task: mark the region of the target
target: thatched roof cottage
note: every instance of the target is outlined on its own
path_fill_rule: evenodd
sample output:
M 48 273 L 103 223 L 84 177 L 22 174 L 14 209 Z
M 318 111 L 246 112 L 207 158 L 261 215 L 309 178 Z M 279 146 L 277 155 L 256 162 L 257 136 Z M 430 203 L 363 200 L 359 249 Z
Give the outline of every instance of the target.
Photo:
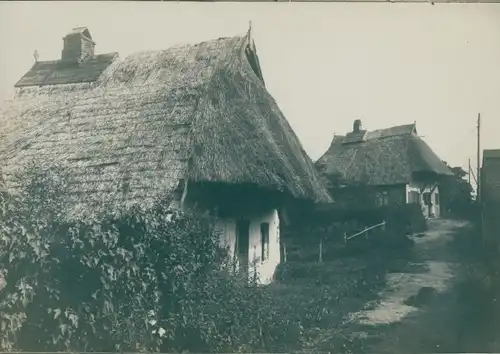
M 347 194 L 361 188 L 373 192 L 372 198 L 374 203 L 380 206 L 391 203 L 420 203 L 426 216 L 439 216 L 439 191 L 438 184 L 440 177 L 453 175 L 444 163 L 418 135 L 415 123 L 371 131 L 363 130 L 359 119 L 353 122 L 353 131 L 345 135 L 339 135 L 335 136 L 329 148 L 320 159 L 316 162 L 316 166 L 320 171 L 333 190 L 341 191 L 343 187 L 353 187 L 344 189 Z
M 480 199 L 482 219 L 482 231 L 485 241 L 500 248 L 500 238 L 497 237 L 500 233 L 500 149 L 493 149 L 489 150 L 483 150 L 483 156 L 482 165 L 480 173 Z
M 148 208 L 160 199 L 172 198 L 173 205 L 217 210 L 229 245 L 239 254 L 242 264 L 257 259 L 264 277 L 270 277 L 279 261 L 279 228 L 281 211 L 293 201 L 330 202 L 331 198 L 320 180 L 310 159 L 273 98 L 266 89 L 255 46 L 250 30 L 245 36 L 217 39 L 193 45 L 181 45 L 164 50 L 136 53 L 121 60 L 116 53 L 95 55 L 95 44 L 87 28 L 78 28 L 65 36 L 61 59 L 36 63 L 16 84 L 17 93 L 0 113 L 0 165 L 7 185 L 12 184 L 12 174 L 34 162 L 47 169 L 57 166 L 68 172 L 72 179 L 68 217 L 79 218 L 137 206 Z

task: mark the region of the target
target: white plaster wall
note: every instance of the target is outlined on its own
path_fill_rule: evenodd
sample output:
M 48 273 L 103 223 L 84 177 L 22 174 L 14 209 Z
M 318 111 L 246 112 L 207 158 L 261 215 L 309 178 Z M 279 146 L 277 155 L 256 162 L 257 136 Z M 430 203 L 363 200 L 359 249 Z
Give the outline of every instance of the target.
M 223 247 L 228 247 L 228 250 L 231 257 L 232 258 L 234 254 L 236 242 L 236 223 L 234 219 L 218 219 L 216 226 L 220 235 L 220 242 Z
M 413 182 L 414 183 L 408 184 L 406 186 L 406 200 L 408 204 L 409 202 L 409 192 L 410 192 L 414 191 L 420 193 L 420 186 L 417 184 Z M 421 196 L 420 196 L 420 202 L 422 205 L 423 201 L 423 197 Z
M 428 206 L 424 205 L 423 194 L 432 190 L 433 186 L 427 186 L 421 190 L 421 185 L 414 182 L 406 185 L 406 202 L 409 203 L 409 191 L 416 191 L 420 193 L 420 203 L 424 216 L 428 217 Z M 435 205 L 435 194 L 439 194 L 439 187 L 436 187 L 431 195 L 431 200 L 434 204 L 432 206 L 435 217 L 440 217 L 440 213 L 441 195 L 439 198 L 439 205 Z
M 257 272 L 258 282 L 262 284 L 267 284 L 272 281 L 276 268 L 280 262 L 280 243 L 279 239 L 280 235 L 280 227 L 278 211 L 275 209 L 251 220 L 250 227 L 250 249 L 249 247 L 250 274 L 252 275 L 255 270 Z M 269 258 L 263 262 L 261 259 L 261 234 L 260 225 L 265 222 L 269 223 Z M 257 268 L 252 267 L 254 261 Z
M 266 213 L 250 218 L 249 241 L 249 276 L 253 278 L 256 271 L 257 273 L 257 281 L 261 284 L 269 284 L 272 280 L 277 266 L 280 262 L 280 228 L 278 211 L 275 209 Z M 229 247 L 230 256 L 233 257 L 235 251 L 236 241 L 236 220 L 231 218 L 217 220 L 217 227 L 221 235 L 221 245 Z M 261 234 L 260 225 L 265 222 L 269 223 L 269 258 L 265 261 L 261 261 Z
M 439 192 L 439 187 L 436 187 L 431 197 L 433 202 L 434 212 L 436 218 L 437 218 L 441 216 L 440 212 L 441 202 L 441 196 Z M 435 194 L 439 194 L 439 205 L 436 205 L 435 202 Z

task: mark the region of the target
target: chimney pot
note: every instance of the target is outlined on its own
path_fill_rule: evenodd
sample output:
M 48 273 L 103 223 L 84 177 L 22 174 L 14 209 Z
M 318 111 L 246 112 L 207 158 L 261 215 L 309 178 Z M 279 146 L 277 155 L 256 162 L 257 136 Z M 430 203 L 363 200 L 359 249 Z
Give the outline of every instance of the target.
M 356 119 L 353 124 L 353 132 L 358 133 L 361 131 L 362 125 L 361 121 L 360 119 Z

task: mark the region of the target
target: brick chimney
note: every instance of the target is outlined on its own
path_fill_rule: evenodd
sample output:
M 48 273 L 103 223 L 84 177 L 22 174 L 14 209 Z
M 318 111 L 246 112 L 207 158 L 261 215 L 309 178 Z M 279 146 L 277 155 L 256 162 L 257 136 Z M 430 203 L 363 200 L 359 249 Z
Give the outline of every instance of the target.
M 64 44 L 62 52 L 61 59 L 65 61 L 79 63 L 85 62 L 86 60 L 91 59 L 94 55 L 95 42 L 93 42 L 91 35 L 87 28 L 83 27 L 78 27 L 80 28 L 75 28 L 63 38 Z
M 356 133 L 360 133 L 360 132 L 362 128 L 362 124 L 360 119 L 356 119 L 353 124 L 353 132 Z

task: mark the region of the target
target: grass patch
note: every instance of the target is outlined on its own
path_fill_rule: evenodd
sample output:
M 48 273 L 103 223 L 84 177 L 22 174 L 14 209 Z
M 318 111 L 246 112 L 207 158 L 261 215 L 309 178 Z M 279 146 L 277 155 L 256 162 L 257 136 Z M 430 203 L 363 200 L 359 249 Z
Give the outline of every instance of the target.
M 280 266 L 277 272 L 277 282 L 267 287 L 279 301 L 287 304 L 287 308 L 294 308 L 296 313 L 301 319 L 303 341 L 301 350 L 323 351 L 349 353 L 359 349 L 360 340 L 351 338 L 350 334 L 358 325 L 346 322 L 348 314 L 361 310 L 367 302 L 375 300 L 378 296 L 378 292 L 385 286 L 386 262 L 382 257 L 372 253 L 365 257 L 349 257 L 321 263 L 315 262 L 300 263 L 296 262 L 289 262 Z

